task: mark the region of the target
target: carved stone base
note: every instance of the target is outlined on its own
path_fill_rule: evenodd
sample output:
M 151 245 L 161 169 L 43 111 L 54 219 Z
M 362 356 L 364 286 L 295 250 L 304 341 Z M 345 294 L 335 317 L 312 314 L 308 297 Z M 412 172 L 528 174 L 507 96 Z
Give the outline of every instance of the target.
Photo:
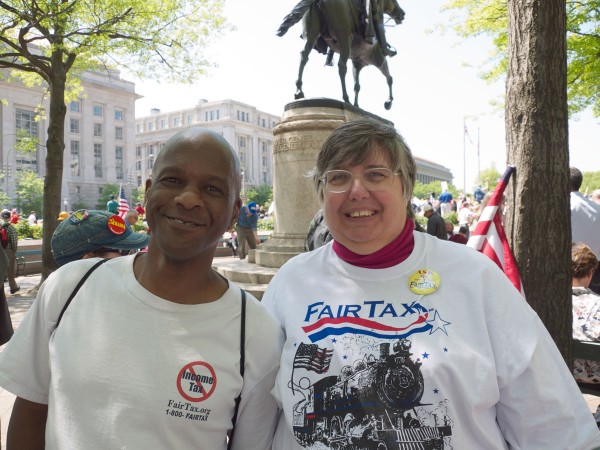
M 256 264 L 267 267 L 281 267 L 287 260 L 304 251 L 304 246 L 309 224 L 319 207 L 316 193 L 312 179 L 305 175 L 315 166 L 318 153 L 323 143 L 333 129 L 345 122 L 363 117 L 369 117 L 388 122 L 372 114 L 340 101 L 323 98 L 302 100 L 286 104 L 282 120 L 274 129 L 273 166 L 274 175 L 273 198 L 275 203 L 274 222 L 274 231 L 271 238 L 254 251 L 254 260 Z

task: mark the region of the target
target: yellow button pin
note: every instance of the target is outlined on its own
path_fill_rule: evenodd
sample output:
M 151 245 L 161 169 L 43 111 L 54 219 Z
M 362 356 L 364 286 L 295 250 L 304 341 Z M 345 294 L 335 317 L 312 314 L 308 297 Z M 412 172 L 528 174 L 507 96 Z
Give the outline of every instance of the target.
M 408 285 L 411 291 L 419 295 L 427 295 L 436 291 L 440 285 L 440 276 L 435 272 L 428 269 L 419 269 L 409 277 Z

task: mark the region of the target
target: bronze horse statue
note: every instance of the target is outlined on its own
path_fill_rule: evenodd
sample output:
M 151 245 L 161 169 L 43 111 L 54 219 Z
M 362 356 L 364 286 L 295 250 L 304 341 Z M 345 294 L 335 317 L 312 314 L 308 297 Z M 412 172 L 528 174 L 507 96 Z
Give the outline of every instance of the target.
M 361 31 L 363 25 L 360 20 L 361 10 L 361 1 L 376 1 L 374 0 L 316 0 L 311 3 L 303 17 L 303 37 L 306 41 L 304 48 L 301 52 L 301 58 L 296 85 L 297 89 L 295 95 L 296 99 L 305 98 L 302 89 L 302 78 L 304 69 L 308 61 L 309 54 L 313 48 L 325 54 L 327 46 L 339 54 L 338 65 L 338 70 L 342 88 L 342 97 L 345 102 L 350 103 L 346 87 L 347 60 L 352 60 L 354 80 L 354 105 L 358 107 L 358 95 L 360 90 L 359 75 L 361 70 L 368 65 L 372 65 L 378 68 L 386 78 L 389 90 L 389 98 L 384 104 L 386 110 L 390 109 L 393 101 L 392 88 L 393 79 L 390 74 L 386 56 L 381 46 L 378 42 L 370 43 Z M 404 12 L 399 5 L 396 0 L 376 0 L 381 11 L 392 19 L 396 24 L 400 24 L 404 17 Z

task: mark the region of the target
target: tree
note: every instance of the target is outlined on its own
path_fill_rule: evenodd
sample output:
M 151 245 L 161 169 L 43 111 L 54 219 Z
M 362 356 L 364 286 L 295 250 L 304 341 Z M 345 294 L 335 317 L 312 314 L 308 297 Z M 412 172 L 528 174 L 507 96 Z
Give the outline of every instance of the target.
M 490 168 L 482 170 L 480 176 L 482 183 L 482 188 L 487 188 L 489 192 L 493 191 L 497 184 L 502 174 L 497 171 L 493 164 Z
M 44 199 L 43 261 L 42 280 L 56 267 L 50 248 L 51 237 L 57 224 L 56 218 L 61 207 L 61 191 L 64 143 L 64 124 L 66 113 L 65 97 L 68 87 L 82 71 L 120 65 L 138 76 L 169 80 L 190 81 L 203 72 L 210 63 L 202 57 L 204 48 L 225 29 L 222 0 L 129 0 L 125 2 L 118 0 L 74 0 L 70 1 L 42 0 L 27 2 L 16 0 L 0 0 L 0 69 L 8 69 L 29 83 L 34 79 L 47 85 L 49 98 L 48 129 Z
M 118 200 L 120 193 L 120 189 L 119 185 L 107 183 L 102 187 L 102 193 L 99 197 L 96 205 L 96 209 L 101 210 L 105 210 L 110 197 L 110 195 L 114 195 L 116 200 Z
M 516 177 L 509 183 L 507 232 L 521 275 L 527 300 L 539 315 L 567 361 L 571 362 L 572 323 L 571 314 L 571 268 L 570 257 L 571 241 L 569 195 L 568 136 L 568 116 L 566 84 L 566 13 L 565 0 L 508 0 L 509 31 L 508 40 L 509 55 L 506 94 L 506 125 L 508 162 L 516 166 Z
M 33 171 L 26 170 L 19 172 L 16 187 L 16 194 L 18 199 L 17 204 L 17 209 L 27 214 L 31 211 L 36 211 L 37 217 L 42 213 L 43 209 L 44 181 Z M 58 217 L 58 212 L 57 214 L 54 218 Z
M 249 202 L 253 201 L 259 205 L 263 206 L 266 211 L 272 202 L 273 198 L 273 190 L 272 186 L 264 184 L 259 186 L 255 189 L 246 192 L 247 198 Z
M 600 116 L 600 59 L 598 55 L 600 51 L 600 0 L 567 0 L 567 40 L 568 74 L 566 80 L 568 91 L 569 111 L 574 114 L 582 111 L 591 106 L 596 117 Z M 464 19 L 456 17 L 452 26 L 459 35 L 466 38 L 487 35 L 491 37 L 495 48 L 489 59 L 488 69 L 482 74 L 485 79 L 494 80 L 505 76 L 508 65 L 508 0 L 451 0 L 444 8 L 465 13 Z
M 583 172 L 583 180 L 582 185 L 579 190 L 585 195 L 591 195 L 593 191 L 600 188 L 600 172 Z

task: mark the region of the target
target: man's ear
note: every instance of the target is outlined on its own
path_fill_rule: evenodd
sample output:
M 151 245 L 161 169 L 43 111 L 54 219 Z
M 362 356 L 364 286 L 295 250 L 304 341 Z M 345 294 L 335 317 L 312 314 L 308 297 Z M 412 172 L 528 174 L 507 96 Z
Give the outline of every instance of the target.
M 230 229 L 232 229 L 236 223 L 237 221 L 242 204 L 242 200 L 238 197 L 235 202 L 234 205 L 231 223 L 230 224 Z
M 152 180 L 150 177 L 146 179 L 145 186 L 144 201 L 144 205 L 147 204 L 149 193 L 152 184 Z

